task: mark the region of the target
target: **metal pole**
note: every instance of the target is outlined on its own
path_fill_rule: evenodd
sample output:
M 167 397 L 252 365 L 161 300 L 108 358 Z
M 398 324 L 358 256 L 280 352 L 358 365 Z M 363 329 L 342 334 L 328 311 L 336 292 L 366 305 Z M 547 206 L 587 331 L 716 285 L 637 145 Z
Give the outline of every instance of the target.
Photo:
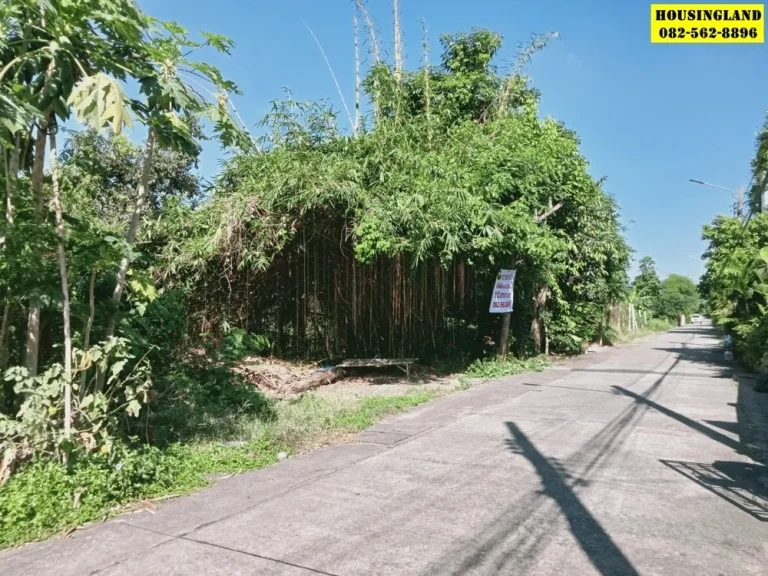
M 737 203 L 736 208 L 736 216 L 742 219 L 743 215 L 743 198 L 744 188 L 741 184 L 737 189 L 736 196 Z M 722 190 L 727 191 L 734 195 L 734 191 L 728 188 L 712 184 L 696 179 L 689 179 L 689 181 L 695 183 L 709 187 Z

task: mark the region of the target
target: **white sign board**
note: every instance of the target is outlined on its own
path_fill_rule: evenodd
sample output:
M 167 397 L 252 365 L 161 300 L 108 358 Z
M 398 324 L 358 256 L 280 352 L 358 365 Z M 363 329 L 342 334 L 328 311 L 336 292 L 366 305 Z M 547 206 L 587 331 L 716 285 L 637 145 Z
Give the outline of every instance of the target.
M 490 308 L 490 313 L 509 313 L 513 311 L 513 290 L 516 273 L 516 270 L 500 270 L 496 278 Z

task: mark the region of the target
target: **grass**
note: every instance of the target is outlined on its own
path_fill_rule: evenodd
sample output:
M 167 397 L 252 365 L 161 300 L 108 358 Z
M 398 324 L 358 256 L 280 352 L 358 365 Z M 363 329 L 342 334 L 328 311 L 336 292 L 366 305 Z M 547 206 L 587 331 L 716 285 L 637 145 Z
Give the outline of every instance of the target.
M 675 327 L 674 323 L 668 321 L 663 319 L 655 318 L 651 318 L 647 326 L 631 332 L 624 332 L 624 331 L 617 333 L 616 342 L 619 343 L 626 343 L 661 332 L 670 330 Z
M 518 359 L 511 356 L 504 360 L 496 358 L 481 360 L 477 360 L 471 364 L 465 374 L 468 378 L 481 378 L 485 379 L 498 378 L 522 373 L 528 371 L 542 371 L 545 367 L 549 366 L 549 362 L 545 356 L 540 356 L 527 359 Z
M 209 420 L 204 437 L 188 442 L 170 444 L 163 450 L 153 447 L 116 444 L 111 454 L 88 455 L 74 462 L 69 471 L 49 459 L 40 458 L 27 464 L 0 489 L 0 548 L 45 538 L 63 530 L 118 514 L 130 503 L 189 493 L 207 485 L 205 474 L 244 472 L 277 463 L 279 451 L 294 454 L 333 442 L 366 429 L 383 417 L 426 402 L 442 393 L 434 391 L 419 391 L 403 395 L 337 399 L 330 399 L 311 394 L 276 402 L 268 418 L 259 418 L 246 414 L 236 414 Z M 238 440 L 226 445 L 227 440 Z

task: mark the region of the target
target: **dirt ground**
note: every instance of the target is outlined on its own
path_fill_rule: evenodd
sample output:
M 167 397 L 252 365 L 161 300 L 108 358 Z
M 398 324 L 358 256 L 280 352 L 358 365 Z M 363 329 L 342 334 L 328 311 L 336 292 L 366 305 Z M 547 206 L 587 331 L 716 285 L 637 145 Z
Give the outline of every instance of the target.
M 454 389 L 458 383 L 458 379 L 454 376 L 439 376 L 423 370 L 412 373 L 410 379 L 406 380 L 405 375 L 396 375 L 393 370 L 378 370 L 378 374 L 373 371 L 358 371 L 350 376 L 331 384 L 314 389 L 314 394 L 325 397 L 352 397 L 377 396 L 389 396 L 402 395 L 426 390 L 433 391 L 448 391 Z
M 320 396 L 331 398 L 338 397 L 389 396 L 406 394 L 425 390 L 434 391 L 454 389 L 458 382 L 457 377 L 452 375 L 438 375 L 426 367 L 414 365 L 409 380 L 397 367 L 385 368 L 365 368 L 345 370 L 346 376 L 332 383 L 313 388 L 312 392 Z M 243 360 L 236 370 L 268 396 L 275 397 L 285 397 L 293 395 L 291 389 L 299 383 L 317 375 L 322 370 L 313 365 L 289 362 L 272 358 L 249 357 Z

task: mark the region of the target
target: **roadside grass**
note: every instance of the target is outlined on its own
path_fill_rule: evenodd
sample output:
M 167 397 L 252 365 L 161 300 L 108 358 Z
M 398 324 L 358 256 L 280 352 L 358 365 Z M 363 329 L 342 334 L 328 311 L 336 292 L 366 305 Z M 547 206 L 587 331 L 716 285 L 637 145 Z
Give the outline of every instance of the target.
M 625 331 L 617 332 L 615 342 L 619 344 L 625 344 L 652 335 L 670 330 L 675 327 L 675 324 L 664 319 L 657 318 L 653 318 L 649 320 L 648 326 L 639 329 L 634 331 L 626 332 Z
M 485 380 L 504 377 L 530 371 L 535 371 L 539 372 L 543 370 L 551 364 L 550 360 L 544 355 L 526 359 L 521 359 L 510 357 L 504 360 L 493 358 L 479 360 L 475 360 L 459 378 L 461 388 L 468 388 L 473 380 Z
M 208 485 L 205 475 L 239 473 L 272 465 L 278 461 L 280 452 L 295 454 L 346 439 L 367 428 L 383 417 L 419 405 L 445 393 L 438 391 L 417 391 L 403 395 L 330 399 L 307 393 L 297 398 L 275 401 L 267 415 L 257 417 L 244 413 L 223 414 L 206 422 L 205 434 L 200 439 L 170 444 L 163 449 L 139 445 L 115 444 L 110 454 L 91 454 L 75 460 L 68 470 L 50 459 L 38 458 L 28 463 L 0 488 L 0 549 L 46 538 L 89 522 L 97 521 L 142 506 L 151 506 L 153 500 L 189 493 Z

